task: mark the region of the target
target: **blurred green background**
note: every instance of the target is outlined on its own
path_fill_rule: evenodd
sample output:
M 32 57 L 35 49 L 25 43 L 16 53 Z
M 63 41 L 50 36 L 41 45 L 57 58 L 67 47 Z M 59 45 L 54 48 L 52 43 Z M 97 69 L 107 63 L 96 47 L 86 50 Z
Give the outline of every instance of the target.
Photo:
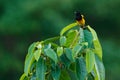
M 120 80 L 120 75 L 119 77 L 120 69 L 120 30 L 120 0 L 0 0 L 0 80 L 18 80 L 21 75 L 23 72 L 24 65 L 24 61 L 29 45 L 33 42 L 42 40 L 51 37 L 58 35 L 59 35 L 60 30 L 67 25 L 73 22 L 74 22 L 74 13 L 76 10 L 80 10 L 84 15 L 86 20 L 86 24 L 90 25 L 95 29 L 98 34 L 101 43 L 103 48 L 103 59 L 106 71 L 106 80 Z

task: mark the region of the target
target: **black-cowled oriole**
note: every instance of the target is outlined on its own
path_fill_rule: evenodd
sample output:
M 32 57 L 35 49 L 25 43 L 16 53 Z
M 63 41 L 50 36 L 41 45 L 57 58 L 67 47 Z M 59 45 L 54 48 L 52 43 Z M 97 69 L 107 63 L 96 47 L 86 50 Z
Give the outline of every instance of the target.
M 75 18 L 78 24 L 84 28 L 85 22 L 84 16 L 79 12 L 76 11 L 75 14 Z

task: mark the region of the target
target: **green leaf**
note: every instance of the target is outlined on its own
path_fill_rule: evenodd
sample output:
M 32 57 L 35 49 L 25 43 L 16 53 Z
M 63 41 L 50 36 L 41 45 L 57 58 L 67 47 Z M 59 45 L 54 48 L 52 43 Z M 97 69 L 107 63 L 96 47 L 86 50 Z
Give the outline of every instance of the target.
M 34 51 L 36 47 L 37 43 L 34 43 L 29 47 L 27 56 L 26 56 L 24 68 L 24 72 L 26 75 L 27 76 L 30 71 L 30 68 L 35 59 L 34 56 Z
M 87 77 L 87 80 L 94 80 L 94 77 L 90 72 Z
M 36 74 L 37 73 L 33 72 L 31 77 L 29 77 L 31 78 L 26 80 L 37 80 Z
M 79 32 L 80 34 L 80 38 L 79 36 L 80 40 L 79 38 L 79 44 L 81 44 L 84 40 L 84 33 L 82 28 L 80 28 Z
M 102 61 L 102 50 L 99 40 L 94 40 L 93 42 L 95 50 L 94 49 L 95 54 L 97 54 L 100 58 Z
M 53 80 L 52 74 L 48 74 L 46 77 L 46 80 Z
M 76 57 L 81 50 L 82 48 L 82 46 L 78 44 L 73 48 L 72 53 L 73 51 L 73 56 Z
M 32 43 L 28 49 L 28 54 L 33 53 L 35 49 L 37 43 L 35 42 L 33 43 Z
M 59 80 L 61 71 L 59 66 L 54 66 L 54 68 L 52 68 L 52 74 L 53 80 Z
M 36 49 L 42 49 L 43 45 L 41 44 L 42 42 L 42 41 L 38 43 L 36 47 L 38 48 Z
M 34 54 L 35 60 L 38 61 L 40 57 L 41 53 L 41 51 L 43 50 L 39 49 L 35 51 Z
M 73 71 L 74 73 L 76 70 L 76 62 L 74 62 L 70 64 L 69 70 Z
M 68 47 L 72 48 L 73 47 L 77 44 L 79 37 L 78 36 L 79 34 L 77 30 L 70 30 L 67 34 L 67 40 L 65 46 Z
M 93 39 L 93 40 L 97 40 L 98 38 L 96 33 L 95 30 L 88 25 L 89 26 L 87 26 L 91 33 L 92 33 Z
M 51 47 L 51 43 L 50 43 L 46 45 L 44 45 L 44 49 L 52 48 Z
M 31 73 L 30 74 L 33 72 L 34 72 L 35 67 L 36 69 L 36 63 L 38 62 L 34 61 L 31 66 L 30 69 Z
M 95 80 L 105 80 L 105 69 L 103 63 L 100 58 L 96 55 L 95 56 L 95 69 L 94 69 L 96 76 L 95 75 Z
M 59 45 L 55 43 L 51 42 L 50 45 L 51 43 L 52 48 L 56 48 L 60 46 Z
M 63 46 L 65 45 L 66 41 L 66 37 L 65 36 L 61 36 L 60 39 L 60 45 Z
M 36 74 L 37 80 L 45 80 L 45 73 L 46 69 L 45 60 L 44 62 L 43 58 L 40 58 L 36 64 Z
M 75 72 L 71 70 L 68 69 L 67 71 L 69 75 L 71 80 L 77 80 L 77 76 Z
M 74 27 L 78 25 L 78 23 L 74 22 L 76 23 L 73 23 L 67 26 L 61 30 L 60 35 L 61 36 L 67 31 Z
M 99 40 L 96 33 L 94 29 L 93 29 L 89 26 L 87 26 L 90 31 L 91 31 L 93 38 L 93 43 L 95 50 L 94 51 L 100 58 L 102 61 L 102 48 L 100 44 Z
M 25 80 L 26 74 L 24 72 L 20 78 L 20 80 Z
M 94 53 L 93 51 L 88 49 L 87 51 L 86 49 L 86 67 L 89 74 L 92 70 L 93 70 L 95 62 L 95 58 Z
M 63 47 L 57 47 L 57 55 L 60 56 L 63 54 Z
M 93 44 L 93 40 L 92 33 L 86 29 L 85 31 L 84 29 L 84 36 L 85 42 L 88 42 L 88 47 L 91 48 L 92 48 Z
M 85 80 L 85 79 L 87 75 L 86 65 L 85 61 L 83 57 L 79 57 L 81 58 L 77 58 L 76 61 L 76 72 L 78 80 Z
M 69 48 L 65 48 L 65 52 L 66 56 L 69 60 L 73 62 L 74 60 L 73 54 L 71 49 Z
M 56 63 L 58 62 L 57 54 L 56 53 L 53 49 L 49 48 L 48 48 L 44 50 L 46 55 L 50 58 Z
M 67 71 L 64 69 L 61 71 L 60 80 L 71 80 L 69 75 Z
M 53 42 L 59 39 L 60 37 L 58 35 L 57 37 L 49 38 L 41 42 L 42 43 L 49 44 L 47 43 Z
M 71 61 L 67 58 L 65 54 L 62 54 L 60 57 L 61 62 L 65 65 L 65 67 L 69 68 L 69 67 L 71 63 Z
M 34 58 L 34 54 L 33 53 L 29 55 L 27 55 L 27 59 L 25 61 L 25 66 L 24 71 L 27 76 L 30 71 L 30 68 L 35 59 Z

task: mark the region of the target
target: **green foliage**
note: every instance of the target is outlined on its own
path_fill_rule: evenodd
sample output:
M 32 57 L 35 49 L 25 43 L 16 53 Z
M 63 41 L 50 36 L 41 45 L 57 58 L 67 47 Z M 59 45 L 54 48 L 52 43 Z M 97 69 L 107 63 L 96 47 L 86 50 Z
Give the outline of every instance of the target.
M 43 58 L 39 58 L 39 60 L 36 64 L 36 80 L 45 80 L 45 75 L 46 69 L 45 60 Z
M 57 47 L 57 54 L 59 58 L 63 53 L 63 47 Z
M 79 80 L 85 80 L 85 79 L 87 75 L 86 63 L 84 59 L 84 57 L 78 57 L 80 58 L 76 59 L 76 72 L 78 79 Z
M 73 47 L 75 46 L 78 41 L 79 38 L 78 35 L 79 34 L 78 31 L 74 30 L 70 30 L 72 31 L 69 31 L 67 35 L 66 34 L 67 40 L 65 46 L 68 47 L 72 48 Z
M 86 66 L 88 73 L 89 73 L 93 70 L 95 62 L 95 57 L 93 51 L 89 50 L 87 50 L 86 53 Z
M 57 64 L 57 66 L 52 68 L 52 74 L 53 80 L 59 80 L 61 71 L 59 66 Z
M 72 62 L 74 59 L 72 51 L 70 48 L 65 48 L 64 51 L 65 54 L 68 59 Z
M 38 61 L 41 54 L 41 50 L 36 50 L 34 53 L 35 60 Z
M 92 29 L 89 25 L 88 27 L 91 32 L 93 37 L 93 42 L 95 50 L 94 48 L 95 53 L 100 57 L 101 61 L 102 59 L 102 49 L 98 38 L 96 33 L 94 29 Z
M 69 25 L 62 29 L 62 31 L 60 33 L 61 36 L 67 31 L 72 28 L 76 26 L 77 24 L 78 23 L 73 23 Z
M 120 31 L 120 0 L 68 0 L 19 0 L 0 0 L 0 62 L 1 60 L 0 69 L 1 73 L 0 80 L 10 80 L 8 79 L 14 80 L 18 80 L 18 77 L 22 74 L 23 70 L 23 63 L 27 50 L 28 47 L 32 42 L 40 40 L 58 35 L 61 28 L 72 22 L 74 17 L 73 18 L 74 11 L 79 10 L 83 13 L 84 17 L 87 18 L 86 23 L 89 23 L 96 30 L 99 35 L 99 37 L 101 44 L 103 48 L 103 59 L 105 64 L 106 74 L 106 80 L 120 80 L 119 74 L 120 70 L 120 41 L 120 35 L 119 37 Z M 112 66 L 112 71 L 111 69 Z
M 46 48 L 48 49 L 44 49 L 46 50 L 44 51 L 47 57 L 51 58 L 56 64 L 58 61 L 56 52 L 52 49 L 50 48 Z
M 24 71 L 27 76 L 30 71 L 30 68 L 35 59 L 34 57 L 34 53 L 36 45 L 36 43 L 34 43 L 29 47 L 28 52 L 28 53 L 25 60 L 25 66 Z
M 103 64 L 99 57 L 96 55 L 95 56 L 95 71 L 96 75 L 95 76 L 95 80 L 105 80 L 105 69 Z
M 66 42 L 66 38 L 67 37 L 64 36 L 60 37 L 60 45 L 63 46 L 64 46 Z
M 73 23 L 64 28 L 61 32 L 59 37 L 56 37 L 52 38 L 39 42 L 35 42 L 29 47 L 27 57 L 26 55 L 25 63 L 25 67 L 23 75 L 21 76 L 20 80 L 26 80 L 27 77 L 27 80 L 61 80 L 86 80 L 105 80 L 105 71 L 104 66 L 102 62 L 102 49 L 98 39 L 97 36 L 96 32 L 89 26 L 86 26 L 86 29 L 81 28 L 77 23 Z M 80 28 L 78 29 L 71 29 L 76 26 Z M 56 43 L 56 41 L 59 41 L 59 43 Z M 67 34 L 64 34 L 65 33 Z

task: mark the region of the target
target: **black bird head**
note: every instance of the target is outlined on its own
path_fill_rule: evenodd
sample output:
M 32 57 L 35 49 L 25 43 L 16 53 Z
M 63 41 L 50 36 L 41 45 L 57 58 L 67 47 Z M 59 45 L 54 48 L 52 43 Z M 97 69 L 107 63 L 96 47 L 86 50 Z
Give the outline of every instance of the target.
M 82 16 L 80 12 L 78 11 L 76 11 L 75 14 L 75 20 L 80 21 L 78 20 L 82 20 Z

